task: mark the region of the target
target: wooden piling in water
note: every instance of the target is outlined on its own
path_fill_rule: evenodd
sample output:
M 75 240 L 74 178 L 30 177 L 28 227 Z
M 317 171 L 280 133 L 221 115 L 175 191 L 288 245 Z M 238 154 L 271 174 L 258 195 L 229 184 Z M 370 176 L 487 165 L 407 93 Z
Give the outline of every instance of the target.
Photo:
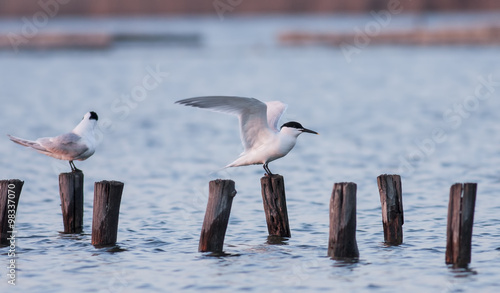
M 450 187 L 450 196 L 448 210 L 447 235 L 446 256 L 445 260 L 447 264 L 451 264 L 455 267 L 462 268 L 466 267 L 471 261 L 471 246 L 474 211 L 476 198 L 477 184 L 475 183 L 456 183 Z
M 380 200 L 382 208 L 382 215 L 384 235 L 384 242 L 389 245 L 399 245 L 403 243 L 403 231 L 402 227 L 404 223 L 403 205 L 402 198 L 402 190 L 401 179 L 399 175 L 381 175 L 377 177 L 377 181 L 380 195 Z
M 291 237 L 286 203 L 285 188 L 283 176 L 276 174 L 271 175 L 267 175 L 261 178 L 261 191 L 268 230 L 269 236 L 287 237 Z
M 330 226 L 329 233 L 328 256 L 334 259 L 359 258 L 359 253 L 356 238 L 356 191 L 357 187 L 355 183 L 335 183 L 334 186 L 330 202 Z
M 205 215 L 200 237 L 199 246 L 199 252 L 223 252 L 223 247 L 224 239 L 228 224 L 233 199 L 236 194 L 235 186 L 235 182 L 231 180 L 225 180 L 218 179 L 209 182 L 209 196 Z
M 124 183 L 116 181 L 103 181 L 94 183 L 94 201 L 92 227 L 92 245 L 99 247 L 115 245 L 117 240 L 117 234 L 119 218 L 119 213 Z
M 61 208 L 63 217 L 64 233 L 81 233 L 83 229 L 83 214 L 84 210 L 83 205 L 84 174 L 80 170 L 80 172 L 61 173 L 59 176 L 59 187 L 61 203 Z
M 0 180 L 0 246 L 6 246 L 10 245 L 10 239 L 13 233 L 16 221 L 17 208 L 20 196 L 24 182 L 18 179 L 13 179 L 9 180 Z

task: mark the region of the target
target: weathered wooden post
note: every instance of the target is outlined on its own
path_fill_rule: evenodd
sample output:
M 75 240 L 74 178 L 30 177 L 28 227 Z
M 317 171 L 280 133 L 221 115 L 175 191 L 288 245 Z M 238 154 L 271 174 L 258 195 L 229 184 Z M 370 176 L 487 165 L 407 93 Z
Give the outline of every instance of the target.
M 261 178 L 261 191 L 268 230 L 269 236 L 287 237 L 291 237 L 291 233 L 290 231 L 286 203 L 285 188 L 283 176 L 276 174 L 271 175 L 267 175 Z
M 471 245 L 474 211 L 476 198 L 477 184 L 475 183 L 467 183 L 463 184 L 457 183 L 450 187 L 450 196 L 448 210 L 447 235 L 446 256 L 446 263 L 451 264 L 455 267 L 462 268 L 466 267 L 471 261 Z
M 95 182 L 94 189 L 94 203 L 93 210 L 92 233 L 92 245 L 99 247 L 108 246 L 112 246 L 116 244 L 119 218 L 119 213 L 124 183 L 116 181 L 102 181 L 100 182 Z
M 228 224 L 233 199 L 236 194 L 235 186 L 235 182 L 231 180 L 224 180 L 218 179 L 209 182 L 209 196 L 205 215 L 200 237 L 199 246 L 199 252 L 223 252 L 223 247 L 224 239 Z
M 402 198 L 402 190 L 401 179 L 399 175 L 379 175 L 377 179 L 380 196 L 380 200 L 382 208 L 382 215 L 384 235 L 384 240 L 387 245 L 399 245 L 403 243 L 403 231 L 402 227 L 404 223 L 403 205 Z
M 84 212 L 83 204 L 84 174 L 80 171 L 75 172 L 65 173 L 59 174 L 59 187 L 61 203 L 61 208 L 63 217 L 64 233 L 81 233 L 83 229 L 83 210 Z
M 355 183 L 335 183 L 334 186 L 330 202 L 330 228 L 329 233 L 328 256 L 334 259 L 359 258 L 359 253 L 356 238 L 356 191 L 357 187 Z
M 24 182 L 18 179 L 12 179 L 10 180 L 0 180 L 0 246 L 7 246 L 11 244 L 10 237 L 11 239 L 14 229 L 16 220 L 17 208 L 20 196 Z

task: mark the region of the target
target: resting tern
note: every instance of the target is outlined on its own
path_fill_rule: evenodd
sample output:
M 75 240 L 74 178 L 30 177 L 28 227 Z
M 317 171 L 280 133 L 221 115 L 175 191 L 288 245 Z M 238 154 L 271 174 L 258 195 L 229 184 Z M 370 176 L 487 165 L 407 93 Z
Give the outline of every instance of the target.
M 242 154 L 235 160 L 224 168 L 258 164 L 262 164 L 264 169 L 268 175 L 273 175 L 268 166 L 270 162 L 283 157 L 288 154 L 295 145 L 298 136 L 302 133 L 306 133 L 319 134 L 316 132 L 305 128 L 299 123 L 294 121 L 285 123 L 278 130 L 278 123 L 282 115 L 288 106 L 280 101 L 273 101 L 264 103 L 254 98 L 237 97 L 229 96 L 206 96 L 204 97 L 196 97 L 177 101 L 176 103 L 234 115 L 239 117 L 240 131 L 240 135 L 244 150 Z
M 34 141 L 27 140 L 9 135 L 8 136 L 12 141 L 19 144 L 33 149 L 43 154 L 62 160 L 68 160 L 72 171 L 75 172 L 81 171 L 74 165 L 73 160 L 85 160 L 94 154 L 96 145 L 94 130 L 97 124 L 98 117 L 96 113 L 92 111 L 87 113 L 86 113 L 81 122 L 70 132 L 54 137 L 49 137 L 39 138 Z

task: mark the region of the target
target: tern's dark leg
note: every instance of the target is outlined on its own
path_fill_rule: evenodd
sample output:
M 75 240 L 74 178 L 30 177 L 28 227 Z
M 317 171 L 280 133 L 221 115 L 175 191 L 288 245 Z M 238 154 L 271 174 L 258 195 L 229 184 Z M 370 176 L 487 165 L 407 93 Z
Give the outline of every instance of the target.
M 266 164 L 263 164 L 263 167 L 266 172 L 269 176 L 272 176 L 273 175 L 268 166 L 268 163 L 264 163 Z
M 72 172 L 81 172 L 81 170 L 77 168 L 75 167 L 77 166 L 75 166 L 73 161 L 69 161 L 69 162 Z

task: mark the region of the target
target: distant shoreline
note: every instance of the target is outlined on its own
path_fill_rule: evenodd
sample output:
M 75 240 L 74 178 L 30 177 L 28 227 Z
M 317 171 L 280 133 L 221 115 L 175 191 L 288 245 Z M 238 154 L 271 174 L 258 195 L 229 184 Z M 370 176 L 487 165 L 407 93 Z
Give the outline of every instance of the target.
M 98 16 L 112 16 L 135 15 L 139 16 L 156 15 L 215 14 L 220 16 L 224 14 L 249 14 L 272 13 L 290 14 L 313 13 L 339 13 L 343 12 L 362 13 L 387 9 L 392 5 L 401 6 L 405 13 L 414 12 L 441 12 L 488 11 L 500 10 L 500 1 L 492 0 L 464 0 L 460 1 L 438 0 L 395 0 L 377 1 L 355 0 L 310 0 L 306 1 L 300 0 L 277 0 L 273 1 L 263 0 L 246 1 L 242 0 L 194 0 L 186 1 L 134 0 L 88 0 L 84 1 L 70 0 L 30 0 L 18 1 L 0 0 L 0 16 L 20 16 L 33 15 L 37 13 L 45 13 L 52 17 L 59 15 Z

